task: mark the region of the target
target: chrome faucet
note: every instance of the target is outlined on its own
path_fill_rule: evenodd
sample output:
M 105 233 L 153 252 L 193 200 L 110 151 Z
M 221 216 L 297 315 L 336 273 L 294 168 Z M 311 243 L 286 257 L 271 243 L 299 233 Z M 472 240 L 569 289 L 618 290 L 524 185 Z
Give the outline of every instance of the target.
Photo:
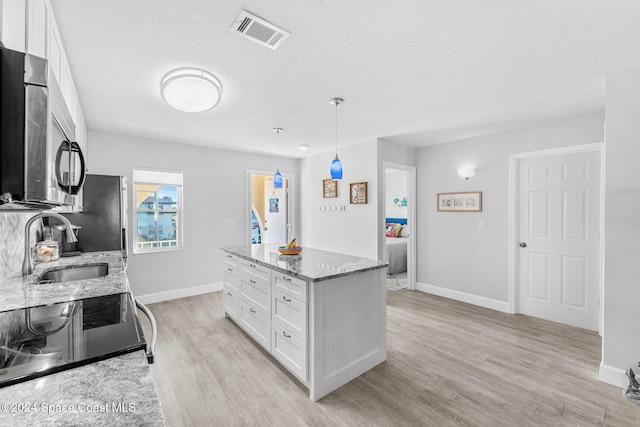
M 24 259 L 22 267 L 22 272 L 23 276 L 27 276 L 33 274 L 33 265 L 31 257 L 30 236 L 30 227 L 35 221 L 46 217 L 57 218 L 63 222 L 67 231 L 67 242 L 70 243 L 77 242 L 77 239 L 72 229 L 72 226 L 68 219 L 58 213 L 48 212 L 42 212 L 30 218 L 25 225 L 25 248 Z

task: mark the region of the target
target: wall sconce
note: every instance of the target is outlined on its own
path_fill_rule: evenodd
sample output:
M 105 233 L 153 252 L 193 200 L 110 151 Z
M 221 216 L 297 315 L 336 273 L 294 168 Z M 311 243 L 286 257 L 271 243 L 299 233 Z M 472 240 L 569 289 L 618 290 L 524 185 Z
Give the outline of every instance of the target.
M 475 168 L 467 167 L 463 167 L 457 169 L 459 176 L 467 180 L 473 176 L 475 175 L 477 169 Z

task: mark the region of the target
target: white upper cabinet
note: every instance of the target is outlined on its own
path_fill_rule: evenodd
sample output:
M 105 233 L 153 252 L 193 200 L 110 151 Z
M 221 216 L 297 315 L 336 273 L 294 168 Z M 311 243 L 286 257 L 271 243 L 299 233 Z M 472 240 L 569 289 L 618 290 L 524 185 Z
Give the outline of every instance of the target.
M 0 0 L 1 19 L 0 20 L 0 39 L 6 48 L 22 52 L 26 52 L 26 9 L 24 0 Z
M 26 52 L 39 57 L 47 58 L 47 39 L 49 16 L 49 3 L 45 0 L 28 0 L 26 14 Z
M 76 127 L 76 134 L 67 136 L 78 141 L 85 154 L 87 149 L 87 130 L 72 73 L 60 35 L 50 0 L 0 0 L 0 39 L 6 48 L 49 59 L 49 84 L 58 86 L 65 104 Z

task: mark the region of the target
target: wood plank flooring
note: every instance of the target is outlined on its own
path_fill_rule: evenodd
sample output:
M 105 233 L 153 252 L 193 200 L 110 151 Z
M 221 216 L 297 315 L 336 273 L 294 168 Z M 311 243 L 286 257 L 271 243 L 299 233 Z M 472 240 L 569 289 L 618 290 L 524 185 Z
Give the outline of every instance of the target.
M 382 364 L 315 403 L 309 400 L 308 391 L 232 322 L 223 317 L 221 292 L 148 305 L 158 321 L 159 333 L 152 373 L 167 426 L 558 426 L 640 426 L 640 405 L 624 400 L 621 389 L 597 381 L 602 341 L 597 333 L 521 315 L 510 315 L 414 291 L 388 292 L 388 360 Z

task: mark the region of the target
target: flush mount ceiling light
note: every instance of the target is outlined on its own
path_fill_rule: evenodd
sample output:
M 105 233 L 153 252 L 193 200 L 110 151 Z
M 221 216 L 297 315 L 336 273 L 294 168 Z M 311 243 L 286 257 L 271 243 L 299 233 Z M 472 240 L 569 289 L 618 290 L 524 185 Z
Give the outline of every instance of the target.
M 220 102 L 222 93 L 222 86 L 219 80 L 212 74 L 202 69 L 185 67 L 174 70 L 166 74 L 161 81 L 161 94 L 163 99 L 172 107 L 180 111 L 187 112 L 201 112 L 206 111 L 214 107 Z

